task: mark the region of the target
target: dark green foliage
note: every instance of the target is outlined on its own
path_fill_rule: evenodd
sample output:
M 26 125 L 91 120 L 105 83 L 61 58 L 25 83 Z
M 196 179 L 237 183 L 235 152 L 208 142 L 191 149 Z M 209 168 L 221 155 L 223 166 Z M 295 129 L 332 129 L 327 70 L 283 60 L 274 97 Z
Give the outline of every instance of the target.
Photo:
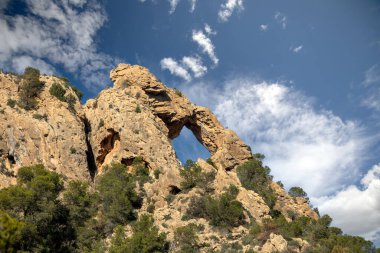
M 27 67 L 24 72 L 22 76 L 23 80 L 23 82 L 20 87 L 19 99 L 18 103 L 20 107 L 25 109 L 26 110 L 31 110 L 36 108 L 37 107 L 37 103 L 36 98 L 39 94 L 44 85 L 44 83 L 40 82 L 39 78 L 40 74 L 40 71 L 36 69 L 29 67 Z
M 141 109 L 139 105 L 137 103 L 135 110 L 136 113 L 141 113 Z
M 244 210 L 241 203 L 235 199 L 238 193 L 238 189 L 234 186 L 231 185 L 228 190 L 224 193 L 218 198 L 214 198 L 210 195 L 206 195 L 192 199 L 186 214 L 189 217 L 200 218 L 204 218 L 209 220 L 210 224 L 214 226 L 225 227 L 235 227 L 244 224 Z
M 100 177 L 97 184 L 97 188 L 99 192 L 102 205 L 102 209 L 108 224 L 112 227 L 116 226 L 116 224 L 126 224 L 131 221 L 136 219 L 136 214 L 133 208 L 139 208 L 142 203 L 135 190 L 135 181 L 132 175 L 127 172 L 127 167 L 121 164 L 114 164 L 105 169 L 105 173 Z
M 177 228 L 174 233 L 174 237 L 173 244 L 176 249 L 177 249 L 176 252 L 181 253 L 194 253 L 199 252 L 200 246 L 199 239 L 197 235 L 197 228 L 196 224 L 191 223 L 187 225 Z
M 76 154 L 76 149 L 73 147 L 70 148 L 70 153 L 72 154 Z
M 111 245 L 109 251 L 111 253 L 153 253 L 168 252 L 168 244 L 166 240 L 166 234 L 160 233 L 158 229 L 154 224 L 153 218 L 149 215 L 143 214 L 139 219 L 132 227 L 133 234 L 130 238 L 126 238 L 124 230 L 121 226 L 117 227 L 115 235 L 111 241 Z
M 89 193 L 89 184 L 85 182 L 77 181 L 70 181 L 67 189 L 64 194 L 63 199 L 64 203 L 69 210 L 72 222 L 76 227 L 83 227 L 88 220 L 96 214 L 98 201 L 99 201 L 99 197 L 97 193 Z
M 57 173 L 46 171 L 41 164 L 36 166 L 19 168 L 17 185 L 0 190 L 0 209 L 6 212 L 13 217 L 25 223 L 21 233 L 21 237 L 15 247 L 17 250 L 50 252 L 54 249 L 54 252 L 66 252 L 71 250 L 75 238 L 74 230 L 70 223 L 69 214 L 69 210 L 57 200 L 59 195 L 63 188 L 63 183 L 61 178 Z
M 295 197 L 300 197 L 307 198 L 307 193 L 300 187 L 291 187 L 288 192 L 290 196 Z
M 49 90 L 50 94 L 54 96 L 60 100 L 61 101 L 65 102 L 65 97 L 66 91 L 61 85 L 57 83 L 53 83 Z
M 134 174 L 137 181 L 142 185 L 149 181 L 151 179 L 149 175 L 149 169 L 146 165 L 145 161 L 141 158 L 143 157 L 136 157 L 133 161 L 132 165 L 134 169 Z
M 211 158 L 207 158 L 206 161 L 206 162 L 215 168 L 216 168 L 216 166 L 212 160 Z
M 7 100 L 7 105 L 12 108 L 14 108 L 16 104 L 16 100 L 10 99 Z
M 191 189 L 195 187 L 199 187 L 203 189 L 208 192 L 214 190 L 210 188 L 212 183 L 215 178 L 216 173 L 215 171 L 209 172 L 202 172 L 202 170 L 198 164 L 191 160 L 187 160 L 184 166 L 184 167 L 185 168 L 180 171 L 180 175 L 183 179 L 183 180 L 180 185 L 182 190 L 187 190 Z
M 237 174 L 243 187 L 248 188 L 246 189 L 252 190 L 259 194 L 270 208 L 272 210 L 276 202 L 276 197 L 270 185 L 272 178 L 270 175 L 270 168 L 266 166 L 263 166 L 262 161 L 258 159 L 252 159 L 241 165 L 237 169 Z M 261 158 L 264 155 L 254 155 Z
M 154 171 L 154 175 L 155 179 L 159 179 L 159 177 L 161 173 L 162 172 L 158 169 L 155 169 Z
M 48 119 L 48 115 L 46 114 L 40 115 L 42 114 L 33 114 L 33 117 L 34 119 L 43 120 L 47 121 Z
M 15 219 L 12 218 L 7 214 L 1 211 L 0 212 L 0 252 L 16 252 L 17 242 L 20 241 L 22 231 L 25 225 L 23 222 L 20 222 Z
M 69 94 L 65 97 L 65 101 L 68 105 L 68 109 L 72 112 L 75 112 L 75 104 L 77 100 L 77 98 L 75 98 L 75 96 L 71 94 Z

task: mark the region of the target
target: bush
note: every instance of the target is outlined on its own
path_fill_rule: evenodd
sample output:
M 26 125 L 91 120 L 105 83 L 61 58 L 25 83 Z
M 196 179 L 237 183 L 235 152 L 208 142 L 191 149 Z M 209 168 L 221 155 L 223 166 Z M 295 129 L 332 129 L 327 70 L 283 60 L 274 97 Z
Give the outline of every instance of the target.
M 65 103 L 66 101 L 68 105 L 68 109 L 72 112 L 75 112 L 75 104 L 77 100 L 72 94 L 68 94 L 65 98 Z
M 139 105 L 137 103 L 135 110 L 136 113 L 141 113 L 141 109 Z
M 132 226 L 132 230 L 133 234 L 130 238 L 126 238 L 124 230 L 121 226 L 117 227 L 115 235 L 112 239 L 111 244 L 109 251 L 111 253 L 122 253 L 126 252 L 131 253 L 153 253 L 168 252 L 169 246 L 168 242 L 166 240 L 166 234 L 159 232 L 158 228 L 154 226 L 154 222 L 153 218 L 149 215 L 143 214 L 136 223 Z
M 105 168 L 105 173 L 98 179 L 97 188 L 99 192 L 103 212 L 110 226 L 113 227 L 117 224 L 126 224 L 131 221 L 136 219 L 136 215 L 134 208 L 141 208 L 141 201 L 135 190 L 135 180 L 132 175 L 127 172 L 127 167 L 121 164 L 114 164 Z
M 42 120 L 46 120 L 44 121 L 48 120 L 48 116 L 46 113 L 42 115 L 40 114 L 33 114 L 33 118 L 35 119 Z
M 245 223 L 244 218 L 244 209 L 241 203 L 235 199 L 238 193 L 238 189 L 234 186 L 231 185 L 226 192 L 222 194 L 219 198 L 214 198 L 210 195 L 206 195 L 199 197 L 193 198 L 190 203 L 189 208 L 186 214 L 188 217 L 199 218 L 204 218 L 209 220 L 210 224 L 214 226 L 221 227 L 235 227 L 241 225 Z
M 25 225 L 23 222 L 20 222 L 15 219 L 12 218 L 7 214 L 2 211 L 0 211 L 0 252 L 16 252 L 16 245 L 20 240 L 22 231 Z
M 187 190 L 191 189 L 195 187 L 199 187 L 205 190 L 206 191 L 212 191 L 212 189 L 210 189 L 212 182 L 215 178 L 216 173 L 215 171 L 209 172 L 204 173 L 198 164 L 191 160 L 187 160 L 184 166 L 184 169 L 180 170 L 180 175 L 183 179 L 180 186 L 182 190 Z
M 289 190 L 288 194 L 293 197 L 298 197 L 307 198 L 307 193 L 300 187 L 291 187 Z
M 197 235 L 197 228 L 196 224 L 192 223 L 189 224 L 185 226 L 179 227 L 175 230 L 174 235 L 173 246 L 177 249 L 176 252 L 179 253 L 194 253 L 199 252 L 200 247 L 199 243 L 199 239 Z
M 162 172 L 158 169 L 155 169 L 154 171 L 154 175 L 155 179 L 159 179 L 159 177 L 161 173 Z
M 59 100 L 64 102 L 66 101 L 65 98 L 66 91 L 61 85 L 57 83 L 53 83 L 49 90 L 50 94 L 54 96 L 59 99 Z
M 20 87 L 20 90 L 19 99 L 18 103 L 20 107 L 25 109 L 26 110 L 31 110 L 36 108 L 37 107 L 37 103 L 36 98 L 39 94 L 44 85 L 44 83 L 39 81 L 40 72 L 38 69 L 30 68 L 32 67 L 27 67 L 24 71 L 24 73 L 22 77 L 23 78 L 23 82 Z
M 7 100 L 7 105 L 12 108 L 14 108 L 16 104 L 16 100 L 10 99 Z
M 252 159 L 241 165 L 237 169 L 237 174 L 242 185 L 244 187 L 250 190 L 252 190 L 259 194 L 270 208 L 273 209 L 277 199 L 273 190 L 270 186 L 272 178 L 269 173 L 270 173 L 270 168 L 266 166 L 264 167 L 261 160 L 256 159 Z

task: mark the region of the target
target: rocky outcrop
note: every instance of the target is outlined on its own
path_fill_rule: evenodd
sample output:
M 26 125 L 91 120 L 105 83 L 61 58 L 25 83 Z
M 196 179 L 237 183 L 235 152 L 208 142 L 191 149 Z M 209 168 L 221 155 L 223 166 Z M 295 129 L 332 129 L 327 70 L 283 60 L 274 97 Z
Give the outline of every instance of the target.
M 280 235 L 278 235 L 271 232 L 270 237 L 263 246 L 260 252 L 263 253 L 282 252 L 286 250 L 287 246 L 287 241 Z
M 270 219 L 270 209 L 259 194 L 242 186 L 234 168 L 253 158 L 249 147 L 231 130 L 224 128 L 209 109 L 193 104 L 177 90 L 166 87 L 144 67 L 121 64 L 109 73 L 114 86 L 100 92 L 96 98 L 90 99 L 82 107 L 77 100 L 72 108 L 49 93 L 49 89 L 55 83 L 61 83 L 67 94 L 74 94 L 73 90 L 58 77 L 40 76 L 45 85 L 38 97 L 38 109 L 29 111 L 9 105 L 9 100 L 17 101 L 19 85 L 22 81 L 18 76 L 0 74 L 0 189 L 16 182 L 15 176 L 19 167 L 41 163 L 46 167 L 59 173 L 67 179 L 96 180 L 98 175 L 103 173 L 106 166 L 116 162 L 130 166 L 137 157 L 149 168 L 151 174 L 157 170 L 161 173 L 156 179 L 144 184 L 144 193 L 146 197 L 140 212 L 148 211 L 148 206 L 155 208 L 153 215 L 160 230 L 168 233 L 168 238 L 172 240 L 174 229 L 192 223 L 200 224 L 204 229 L 199 235 L 200 241 L 204 244 L 210 245 L 209 249 L 221 250 L 221 242 L 239 243 L 250 230 L 244 226 L 223 230 L 214 229 L 205 219 L 183 219 L 191 199 L 205 193 L 196 188 L 186 192 L 181 189 L 180 165 L 171 141 L 178 136 L 184 127 L 190 129 L 200 143 L 210 151 L 213 166 L 201 159 L 196 162 L 204 172 L 215 172 L 215 178 L 211 186 L 214 195 L 220 195 L 231 185 L 235 185 L 239 190 L 237 198 L 244 208 L 247 221 L 252 220 L 260 224 L 266 219 Z M 317 220 L 318 215 L 310 209 L 307 201 L 302 198 L 292 198 L 275 182 L 271 186 L 277 197 L 275 209 L 280 211 L 290 222 L 293 214 L 300 216 L 305 215 Z M 262 247 L 256 245 L 255 250 L 262 252 L 283 251 L 287 246 L 286 240 L 278 235 L 272 234 Z
M 15 182 L 15 177 L 18 167 L 42 163 L 48 168 L 61 174 L 70 179 L 89 180 L 90 178 L 86 155 L 87 147 L 83 123 L 81 119 L 81 107 L 79 101 L 74 104 L 75 112 L 68 109 L 68 104 L 59 100 L 50 94 L 49 89 L 53 83 L 61 83 L 66 90 L 67 94 L 75 95 L 73 91 L 64 85 L 62 80 L 56 77 L 46 76 L 41 76 L 40 79 L 44 84 L 43 88 L 38 98 L 38 108 L 35 110 L 27 111 L 19 107 L 15 102 L 19 100 L 18 93 L 19 86 L 24 80 L 14 75 L 0 74 L 0 150 L 0 187 L 4 187 Z
M 124 64 L 119 64 L 115 69 L 111 71 L 110 77 L 114 83 L 114 89 L 121 89 L 127 92 L 131 92 L 136 91 L 135 96 L 139 91 L 139 102 L 149 109 L 152 113 L 160 119 L 165 126 L 166 135 L 169 139 L 173 139 L 178 136 L 184 126 L 190 129 L 194 134 L 200 143 L 208 149 L 216 166 L 222 169 L 229 170 L 246 161 L 252 157 L 249 147 L 243 142 L 238 137 L 232 130 L 225 129 L 211 112 L 207 108 L 194 105 L 177 90 L 171 89 L 166 87 L 144 67 Z

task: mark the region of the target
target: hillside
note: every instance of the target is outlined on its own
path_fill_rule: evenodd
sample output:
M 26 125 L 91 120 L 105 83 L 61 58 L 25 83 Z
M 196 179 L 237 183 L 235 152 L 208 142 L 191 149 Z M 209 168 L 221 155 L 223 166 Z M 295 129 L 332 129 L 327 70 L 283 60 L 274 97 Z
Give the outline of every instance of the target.
M 330 227 L 331 219 L 328 215 L 320 217 L 317 210 L 310 206 L 306 193 L 300 188 L 292 188 L 288 193 L 280 183 L 273 182 L 269 168 L 263 164 L 263 155 L 254 153 L 232 130 L 224 128 L 209 109 L 193 104 L 179 90 L 168 88 L 144 67 L 120 64 L 109 73 L 114 86 L 100 92 L 96 98 L 88 100 L 84 105 L 80 104 L 80 92 L 64 78 L 40 75 L 38 71 L 30 68 L 22 75 L 0 73 L 0 228 L 10 233 L 0 234 L 0 252 L 16 252 L 20 250 L 32 252 L 286 252 L 376 252 L 372 244 L 359 237 L 343 235 L 341 229 Z M 190 129 L 199 142 L 210 152 L 211 156 L 207 161 L 199 159 L 195 162 L 189 161 L 183 165 L 178 161 L 171 141 L 180 134 L 183 127 Z

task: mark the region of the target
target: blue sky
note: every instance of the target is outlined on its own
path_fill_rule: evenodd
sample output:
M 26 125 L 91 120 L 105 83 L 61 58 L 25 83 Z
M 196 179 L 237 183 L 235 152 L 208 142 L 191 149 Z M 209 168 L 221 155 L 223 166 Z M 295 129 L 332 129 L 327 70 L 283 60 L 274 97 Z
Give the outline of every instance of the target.
M 275 179 L 284 182 L 287 187 L 300 185 L 308 192 L 313 204 L 332 216 L 336 225 L 342 227 L 345 232 L 364 236 L 380 244 L 380 65 L 380 2 L 365 0 L 310 1 L 186 0 L 147 0 L 109 1 L 75 0 L 34 1 L 2 0 L 0 4 L 0 68 L 20 72 L 28 65 L 38 67 L 45 73 L 65 76 L 85 92 L 85 99 L 93 97 L 103 88 L 111 84 L 108 78 L 109 70 L 119 62 L 145 65 L 168 86 L 180 89 L 195 103 L 210 107 L 224 125 L 236 131 L 255 151 L 264 153 Z M 189 131 L 184 130 L 174 142 L 179 159 L 208 157 L 208 153 L 195 139 Z

